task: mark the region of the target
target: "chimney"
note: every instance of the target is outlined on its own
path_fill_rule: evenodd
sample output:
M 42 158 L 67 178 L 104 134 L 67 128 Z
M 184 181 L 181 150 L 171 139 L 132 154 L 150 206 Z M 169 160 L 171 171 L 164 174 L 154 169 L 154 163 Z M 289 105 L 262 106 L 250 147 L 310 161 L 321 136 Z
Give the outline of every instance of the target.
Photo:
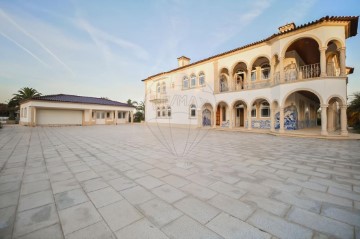
M 182 67 L 190 64 L 190 58 L 183 56 L 180 57 L 176 59 L 178 59 L 178 67 Z
M 278 28 L 280 33 L 282 33 L 295 29 L 296 27 L 295 23 L 292 22 L 292 23 L 287 24 Z

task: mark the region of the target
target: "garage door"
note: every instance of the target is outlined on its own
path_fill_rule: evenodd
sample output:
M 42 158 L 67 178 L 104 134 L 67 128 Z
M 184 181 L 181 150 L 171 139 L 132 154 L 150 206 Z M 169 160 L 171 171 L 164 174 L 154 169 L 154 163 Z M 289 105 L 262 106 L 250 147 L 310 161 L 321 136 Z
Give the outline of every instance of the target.
M 38 109 L 36 113 L 37 122 L 37 125 L 82 125 L 82 111 L 70 110 L 62 110 Z

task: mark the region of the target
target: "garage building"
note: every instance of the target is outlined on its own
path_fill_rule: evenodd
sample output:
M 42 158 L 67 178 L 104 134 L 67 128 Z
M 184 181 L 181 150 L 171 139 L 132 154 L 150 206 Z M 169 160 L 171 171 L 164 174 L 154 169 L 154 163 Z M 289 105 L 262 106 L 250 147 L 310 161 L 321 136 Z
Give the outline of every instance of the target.
M 102 98 L 89 97 L 63 94 L 56 94 L 37 97 L 27 100 L 21 102 L 20 107 L 20 124 L 30 126 L 48 126 L 93 125 L 112 125 L 133 122 L 133 115 L 135 108 L 127 104 Z

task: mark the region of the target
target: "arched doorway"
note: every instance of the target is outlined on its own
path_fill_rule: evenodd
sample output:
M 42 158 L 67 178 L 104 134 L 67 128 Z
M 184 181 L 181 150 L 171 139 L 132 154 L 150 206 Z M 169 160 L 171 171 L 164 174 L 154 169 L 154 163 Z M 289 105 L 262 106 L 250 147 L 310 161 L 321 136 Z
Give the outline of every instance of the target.
M 219 82 L 219 92 L 225 92 L 229 91 L 229 73 L 228 69 L 224 68 L 220 71 Z
M 283 102 L 283 124 L 284 130 L 295 130 L 312 128 L 314 129 L 318 128 L 317 126 L 321 125 L 321 114 L 320 107 L 321 101 L 318 95 L 308 90 L 301 90 L 290 93 Z M 281 121 L 280 116 L 280 112 L 277 112 L 275 116 L 276 120 L 276 128 L 280 128 Z
M 234 127 L 245 127 L 245 123 L 247 119 L 247 105 L 244 101 L 240 100 L 237 100 L 233 105 L 233 113 Z
M 283 63 L 286 82 L 304 79 L 319 77 L 321 72 L 320 65 L 320 56 L 319 45 L 317 41 L 311 38 L 307 37 L 305 38 L 301 38 L 293 42 L 286 50 Z
M 341 50 L 340 52 L 341 47 L 341 43 L 339 41 L 333 40 L 328 43 L 326 53 L 326 65 L 327 69 L 326 70 L 327 76 L 340 76 L 341 74 L 341 69 L 340 56 Z
M 331 97 L 328 101 L 327 112 L 327 130 L 329 133 L 347 135 L 347 120 L 346 109 L 347 109 L 346 105 L 343 100 L 339 97 L 337 96 L 333 96 L 335 97 Z
M 247 77 L 248 72 L 247 71 L 247 67 L 245 63 L 244 62 L 240 62 L 236 64 L 233 70 L 234 76 L 233 75 L 234 83 L 234 87 L 236 91 L 239 91 L 245 89 L 245 85 Z
M 213 125 L 213 121 L 212 117 L 213 113 L 213 108 L 211 104 L 207 103 L 203 105 L 202 110 L 202 114 L 201 118 L 202 126 L 205 127 L 211 126 Z
M 217 106 L 216 117 L 216 125 L 218 126 L 225 127 L 229 127 L 230 125 L 229 112 L 227 103 L 223 102 L 219 102 Z

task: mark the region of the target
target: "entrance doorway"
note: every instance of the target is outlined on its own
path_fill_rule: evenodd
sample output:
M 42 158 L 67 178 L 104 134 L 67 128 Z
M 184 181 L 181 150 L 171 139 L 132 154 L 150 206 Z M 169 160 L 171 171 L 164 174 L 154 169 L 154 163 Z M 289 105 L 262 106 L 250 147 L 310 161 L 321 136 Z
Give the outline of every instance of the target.
M 219 126 L 220 126 L 220 104 L 217 108 L 216 115 L 216 125 Z
M 239 108 L 241 107 L 237 108 L 236 109 L 236 113 L 235 126 L 238 127 L 244 127 L 244 109 L 243 107 Z

